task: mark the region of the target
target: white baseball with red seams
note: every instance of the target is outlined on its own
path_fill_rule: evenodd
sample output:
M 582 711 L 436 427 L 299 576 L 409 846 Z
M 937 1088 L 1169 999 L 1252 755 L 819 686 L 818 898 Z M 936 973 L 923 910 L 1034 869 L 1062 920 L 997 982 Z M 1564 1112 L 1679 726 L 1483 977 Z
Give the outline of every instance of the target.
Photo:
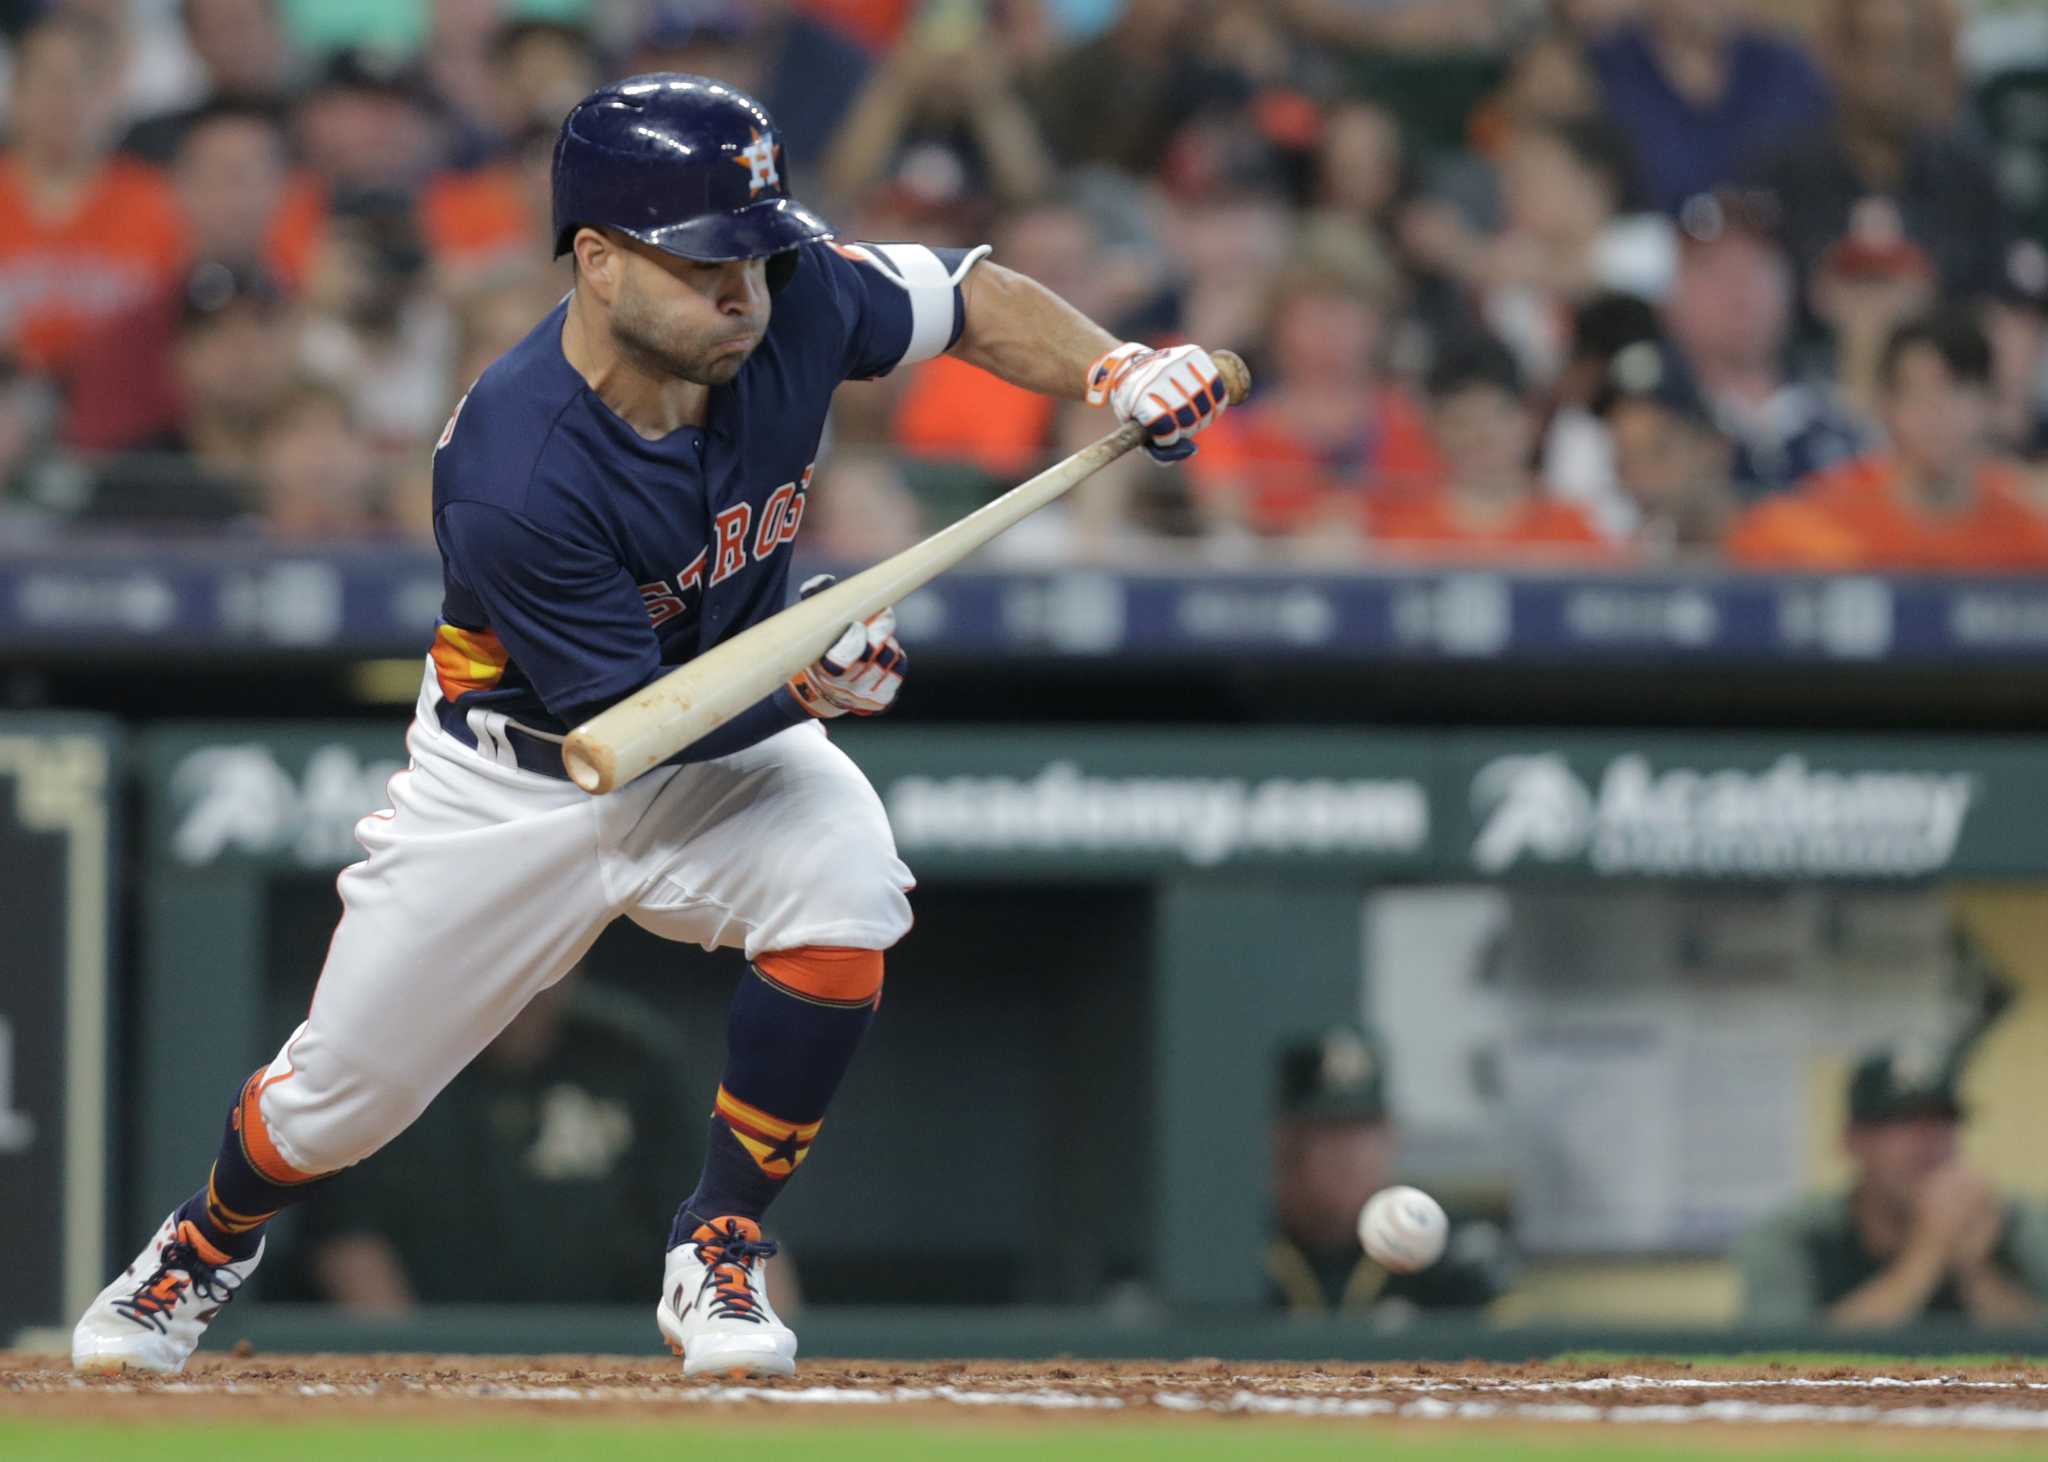
M 1358 1233 L 1366 1254 L 1389 1272 L 1410 1273 L 1428 1268 L 1440 1259 L 1447 1245 L 1448 1221 L 1444 1210 L 1432 1196 L 1412 1186 L 1394 1186 L 1379 1191 L 1365 1204 L 1358 1221 Z

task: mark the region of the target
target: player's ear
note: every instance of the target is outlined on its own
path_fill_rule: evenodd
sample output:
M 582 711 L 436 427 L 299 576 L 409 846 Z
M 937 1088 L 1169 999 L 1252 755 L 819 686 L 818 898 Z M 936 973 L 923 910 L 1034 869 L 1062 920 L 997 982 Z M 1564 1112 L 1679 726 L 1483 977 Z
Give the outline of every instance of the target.
M 572 252 L 575 262 L 579 288 L 588 288 L 602 304 L 611 305 L 618 286 L 618 274 L 623 262 L 623 253 L 608 235 L 595 228 L 584 227 L 578 230 L 572 240 Z

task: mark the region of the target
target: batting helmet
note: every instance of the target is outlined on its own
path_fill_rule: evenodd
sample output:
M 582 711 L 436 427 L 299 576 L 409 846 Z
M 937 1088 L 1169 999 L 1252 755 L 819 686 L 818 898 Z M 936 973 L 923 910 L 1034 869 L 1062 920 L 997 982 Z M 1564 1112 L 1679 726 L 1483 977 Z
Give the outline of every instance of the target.
M 672 255 L 705 263 L 769 257 L 771 288 L 785 281 L 795 265 L 791 251 L 804 242 L 831 237 L 830 226 L 789 195 L 781 145 L 767 111 L 749 95 L 709 78 L 680 72 L 634 76 L 593 91 L 569 112 L 558 136 L 552 163 L 552 200 L 556 258 L 569 251 L 577 227 L 609 227 Z

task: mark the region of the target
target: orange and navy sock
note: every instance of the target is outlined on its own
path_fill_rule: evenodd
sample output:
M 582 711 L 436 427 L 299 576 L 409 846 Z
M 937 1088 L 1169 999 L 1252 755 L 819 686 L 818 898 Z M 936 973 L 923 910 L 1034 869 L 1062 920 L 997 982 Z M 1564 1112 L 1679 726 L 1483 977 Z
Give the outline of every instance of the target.
M 203 1240 L 235 1261 L 253 1256 L 260 1244 L 262 1227 L 278 1212 L 313 1195 L 330 1175 L 305 1174 L 287 1163 L 278 1152 L 261 1117 L 258 1100 L 267 1071 L 259 1070 L 245 1083 L 229 1116 L 220 1147 L 206 1185 L 180 1206 L 176 1218 L 194 1225 Z
M 705 1165 L 696 1189 L 677 1212 L 669 1247 L 682 1243 L 705 1220 L 733 1215 L 758 1220 L 809 1152 L 828 1105 L 878 1007 L 883 983 L 883 956 L 881 951 L 820 947 L 761 954 L 741 984 L 729 1012 L 727 1068 L 714 1105 Z

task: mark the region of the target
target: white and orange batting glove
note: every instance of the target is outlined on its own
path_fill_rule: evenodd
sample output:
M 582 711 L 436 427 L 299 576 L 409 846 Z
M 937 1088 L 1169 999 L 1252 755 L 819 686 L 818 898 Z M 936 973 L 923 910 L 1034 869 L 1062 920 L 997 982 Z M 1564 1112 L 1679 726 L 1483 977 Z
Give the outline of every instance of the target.
M 850 624 L 823 656 L 788 680 L 788 687 L 799 703 L 814 717 L 833 718 L 846 714 L 867 716 L 885 713 L 893 703 L 909 661 L 896 637 L 893 608 L 886 608 L 862 622 Z M 808 598 L 836 581 L 834 574 L 819 574 L 804 582 L 799 598 Z
M 1220 370 L 1207 352 L 1194 344 L 1157 349 L 1130 341 L 1107 353 L 1089 368 L 1085 399 L 1089 405 L 1109 405 L 1119 420 L 1141 424 L 1147 435 L 1145 446 L 1157 462 L 1182 461 L 1196 450 L 1192 437 L 1216 420 L 1228 406 L 1228 395 Z

